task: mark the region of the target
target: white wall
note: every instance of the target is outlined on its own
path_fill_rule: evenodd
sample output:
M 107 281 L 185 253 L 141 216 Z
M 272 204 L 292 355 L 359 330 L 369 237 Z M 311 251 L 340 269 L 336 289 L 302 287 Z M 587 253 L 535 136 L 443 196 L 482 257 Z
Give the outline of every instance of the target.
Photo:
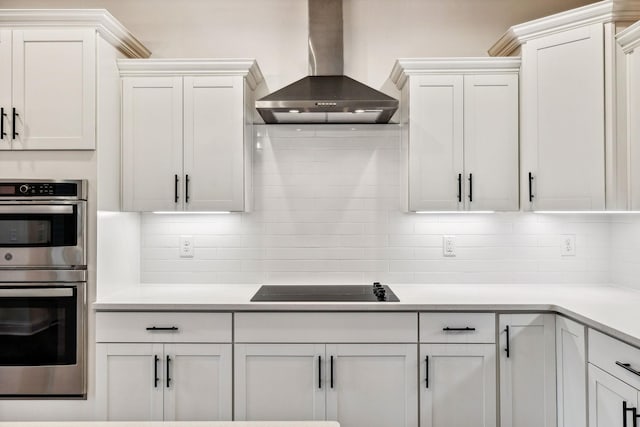
M 613 282 L 620 285 L 633 288 L 640 289 L 640 216 L 637 214 L 623 214 L 612 217 L 611 268 Z
M 254 156 L 254 212 L 242 214 L 191 216 L 145 214 L 142 218 L 142 281 L 149 283 L 365 283 L 378 280 L 395 283 L 609 283 L 609 218 L 601 215 L 549 215 L 514 213 L 485 215 L 477 214 L 422 215 L 402 213 L 400 205 L 399 127 L 390 125 L 381 127 L 318 126 L 314 127 L 276 126 L 258 128 L 260 148 Z M 195 258 L 180 260 L 178 249 L 179 235 L 195 235 Z M 442 254 L 442 235 L 457 235 L 458 257 L 445 259 Z M 576 235 L 576 257 L 560 256 L 560 235 Z
M 0 0 L 0 8 L 106 8 L 142 41 L 152 52 L 154 57 L 251 57 L 257 59 L 270 89 L 275 90 L 307 74 L 307 0 L 20 0 Z M 487 49 L 512 25 L 587 4 L 592 0 L 344 0 L 345 73 L 379 89 L 388 77 L 395 59 L 402 57 L 429 56 L 486 56 Z

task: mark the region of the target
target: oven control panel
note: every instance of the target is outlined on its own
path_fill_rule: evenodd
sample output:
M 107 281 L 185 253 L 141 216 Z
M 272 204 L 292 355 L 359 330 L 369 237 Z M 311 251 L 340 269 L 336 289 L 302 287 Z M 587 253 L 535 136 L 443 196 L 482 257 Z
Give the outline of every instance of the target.
M 0 181 L 0 199 L 20 199 L 43 198 L 58 198 L 81 199 L 83 181 L 40 181 L 20 182 Z

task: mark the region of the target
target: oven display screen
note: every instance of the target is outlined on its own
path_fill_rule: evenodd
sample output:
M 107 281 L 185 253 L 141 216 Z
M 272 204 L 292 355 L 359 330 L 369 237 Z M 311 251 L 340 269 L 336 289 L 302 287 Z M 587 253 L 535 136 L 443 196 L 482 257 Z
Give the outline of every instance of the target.
M 2 185 L 4 186 L 0 186 L 0 195 L 13 195 L 16 193 L 14 185 Z

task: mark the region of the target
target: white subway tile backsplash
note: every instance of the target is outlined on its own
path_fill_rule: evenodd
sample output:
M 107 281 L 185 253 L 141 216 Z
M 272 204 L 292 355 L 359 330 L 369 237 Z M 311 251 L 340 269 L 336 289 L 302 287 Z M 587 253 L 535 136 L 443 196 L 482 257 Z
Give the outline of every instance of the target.
M 610 217 L 602 215 L 555 215 L 523 213 L 469 214 L 413 214 L 401 212 L 399 127 L 395 126 L 356 127 L 340 126 L 294 126 L 258 126 L 261 148 L 255 152 L 253 169 L 254 203 L 252 212 L 226 215 L 141 215 L 141 278 L 144 283 L 314 283 L 326 284 L 382 282 L 395 283 L 487 283 L 510 284 L 541 283 L 609 283 L 612 276 L 630 284 L 640 271 L 636 254 L 640 248 L 640 221 L 628 218 L 612 224 Z M 195 258 L 179 259 L 179 235 L 194 235 Z M 576 257 L 560 257 L 560 235 L 576 235 Z M 457 257 L 445 258 L 442 254 L 442 239 L 444 234 L 456 236 Z M 624 241 L 613 249 L 614 259 L 610 255 L 612 239 Z

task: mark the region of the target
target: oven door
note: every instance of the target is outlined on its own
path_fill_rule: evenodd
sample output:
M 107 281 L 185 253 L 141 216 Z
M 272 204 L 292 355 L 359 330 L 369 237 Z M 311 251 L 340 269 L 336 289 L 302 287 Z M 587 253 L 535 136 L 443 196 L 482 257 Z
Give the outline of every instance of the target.
M 0 267 L 30 268 L 71 267 L 86 265 L 85 248 L 85 216 L 86 202 L 82 201 L 66 202 L 61 201 L 48 203 L 38 202 L 0 202 Z
M 1 397 L 72 396 L 83 397 L 85 393 L 85 353 L 86 283 L 49 284 L 37 283 L 1 283 L 0 288 L 0 393 Z

